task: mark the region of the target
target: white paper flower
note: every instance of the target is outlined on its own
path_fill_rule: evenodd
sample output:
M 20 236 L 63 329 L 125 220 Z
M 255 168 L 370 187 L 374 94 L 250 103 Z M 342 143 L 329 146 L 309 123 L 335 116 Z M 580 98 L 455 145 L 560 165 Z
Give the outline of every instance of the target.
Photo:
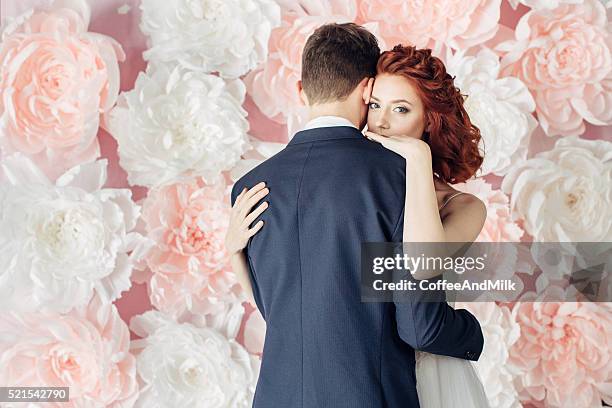
M 280 24 L 280 7 L 271 0 L 143 0 L 140 7 L 142 11 L 141 29 L 150 39 L 150 48 L 142 54 L 146 60 L 167 62 L 176 61 L 187 68 L 207 72 L 218 72 L 223 77 L 236 78 L 246 73 L 266 58 L 268 51 L 268 42 L 272 29 Z
M 224 303 L 223 307 L 220 307 L 220 310 L 213 314 L 201 314 L 193 315 L 186 321 L 198 327 L 201 327 L 214 329 L 223 335 L 228 339 L 236 339 L 240 330 L 243 318 L 245 314 L 245 309 L 241 302 L 232 302 Z
M 512 317 L 510 310 L 505 306 L 499 306 L 492 302 L 472 302 L 455 304 L 455 308 L 464 308 L 472 312 L 480 322 L 485 340 L 481 357 L 474 364 L 483 384 L 491 407 L 502 408 L 521 408 L 522 406 L 518 398 L 518 394 L 513 384 L 514 373 L 508 369 L 509 348 L 518 340 L 520 333 L 520 327 Z
M 534 237 L 534 241 L 545 242 L 596 242 L 612 240 L 612 143 L 601 140 L 586 140 L 572 136 L 559 139 L 552 150 L 538 154 L 510 172 L 503 180 L 502 189 L 507 193 L 511 192 L 510 208 L 514 219 L 523 218 L 525 230 Z
M 117 140 L 120 165 L 127 171 L 129 184 L 150 187 L 172 181 L 189 180 L 201 175 L 208 183 L 217 178 L 221 172 L 232 168 L 248 148 L 246 111 L 241 107 L 245 94 L 244 84 L 239 80 L 226 81 L 214 75 L 189 71 L 178 66 L 149 64 L 146 73 L 139 73 L 134 90 L 121 94 L 117 105 L 111 112 L 109 118 L 109 130 Z
M 24 311 L 47 311 L 66 312 L 73 307 L 86 305 L 96 291 L 104 303 L 113 301 L 131 286 L 130 277 L 134 261 L 141 258 L 146 251 L 146 240 L 133 230 L 141 209 L 131 200 L 131 191 L 127 189 L 102 189 L 106 179 L 106 159 L 74 167 L 59 177 L 54 185 L 25 155 L 18 153 L 3 159 L 2 169 L 7 180 L 0 185 L 0 308 Z
M 235 167 L 230 170 L 230 177 L 233 182 L 238 180 L 254 168 L 266 160 L 278 153 L 286 147 L 287 143 L 271 142 L 267 142 L 259 140 L 255 138 L 250 138 L 250 146 L 253 147 L 243 155 L 241 160 L 236 163 Z
M 259 370 L 259 359 L 251 355 L 239 344 L 234 340 L 228 339 L 214 329 L 194 326 L 188 323 L 179 324 L 158 311 L 149 311 L 130 320 L 130 328 L 143 339 L 132 341 L 131 349 L 137 357 L 137 369 L 141 392 L 141 396 L 134 407 L 169 407 L 246 408 L 251 406 Z
M 505 175 L 513 165 L 526 159 L 530 135 L 537 126 L 537 122 L 531 113 L 535 111 L 535 102 L 525 84 L 515 77 L 499 78 L 500 62 L 496 54 L 485 48 L 475 56 L 465 56 L 462 50 L 446 57 L 447 72 L 455 76 L 455 83 L 467 97 L 465 108 L 472 122 L 480 129 L 482 137 L 479 147 L 484 153 L 484 160 L 479 173 L 484 174 L 493 173 L 499 175 Z

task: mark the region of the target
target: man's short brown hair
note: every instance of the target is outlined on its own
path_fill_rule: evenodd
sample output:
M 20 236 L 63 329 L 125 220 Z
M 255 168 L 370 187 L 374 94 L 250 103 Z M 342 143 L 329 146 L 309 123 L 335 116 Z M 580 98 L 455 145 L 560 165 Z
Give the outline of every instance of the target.
M 353 23 L 336 24 L 334 23 L 321 26 L 308 38 L 303 51 L 302 60 L 302 88 L 308 98 L 309 104 L 323 103 L 346 99 L 364 77 L 374 77 L 376 73 L 376 66 L 380 51 L 376 37 L 366 29 Z

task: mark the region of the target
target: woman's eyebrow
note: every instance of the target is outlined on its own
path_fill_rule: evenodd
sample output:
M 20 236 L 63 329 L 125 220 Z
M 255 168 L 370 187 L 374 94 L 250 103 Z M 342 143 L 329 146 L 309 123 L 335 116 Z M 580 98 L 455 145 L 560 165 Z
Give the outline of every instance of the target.
M 412 103 L 404 99 L 399 99 L 395 100 L 392 100 L 391 103 L 393 103 L 404 102 L 412 106 Z
M 412 103 L 404 99 L 399 99 L 390 101 L 392 103 L 404 102 L 412 106 Z M 370 98 L 371 100 L 375 100 L 378 101 L 380 100 L 376 97 L 372 95 Z

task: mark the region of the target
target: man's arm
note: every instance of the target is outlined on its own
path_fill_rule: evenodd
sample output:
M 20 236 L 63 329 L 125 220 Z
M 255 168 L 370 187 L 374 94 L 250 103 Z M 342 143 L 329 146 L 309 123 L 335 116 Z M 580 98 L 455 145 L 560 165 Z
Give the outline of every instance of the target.
M 464 309 L 455 310 L 445 302 L 395 302 L 398 332 L 403 341 L 416 349 L 434 354 L 443 355 L 475 361 L 479 359 L 484 345 L 484 340 L 480 324 L 471 313 Z
M 480 324 L 476 318 L 468 311 L 464 309 L 454 310 L 446 301 L 434 302 L 420 302 L 409 298 L 397 299 L 394 295 L 394 302 L 396 310 L 396 319 L 399 336 L 404 341 L 415 349 L 435 354 L 450 356 L 470 360 L 478 360 L 484 345 L 484 339 Z M 403 218 L 404 212 L 403 209 L 392 237 L 392 242 L 402 242 L 403 230 Z M 440 300 L 444 300 L 443 292 Z M 408 270 L 407 275 L 411 274 Z

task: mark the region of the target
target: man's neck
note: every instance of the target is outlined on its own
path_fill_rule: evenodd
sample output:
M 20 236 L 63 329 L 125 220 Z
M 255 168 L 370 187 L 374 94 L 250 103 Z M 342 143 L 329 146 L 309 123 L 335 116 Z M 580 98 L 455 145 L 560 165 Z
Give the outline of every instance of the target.
M 333 104 L 322 104 L 311 106 L 309 108 L 309 120 L 312 120 L 318 117 L 325 116 L 335 116 L 347 119 L 349 121 L 358 129 L 360 124 L 359 117 L 359 112 L 352 112 L 345 106 L 340 106 L 340 104 Z

